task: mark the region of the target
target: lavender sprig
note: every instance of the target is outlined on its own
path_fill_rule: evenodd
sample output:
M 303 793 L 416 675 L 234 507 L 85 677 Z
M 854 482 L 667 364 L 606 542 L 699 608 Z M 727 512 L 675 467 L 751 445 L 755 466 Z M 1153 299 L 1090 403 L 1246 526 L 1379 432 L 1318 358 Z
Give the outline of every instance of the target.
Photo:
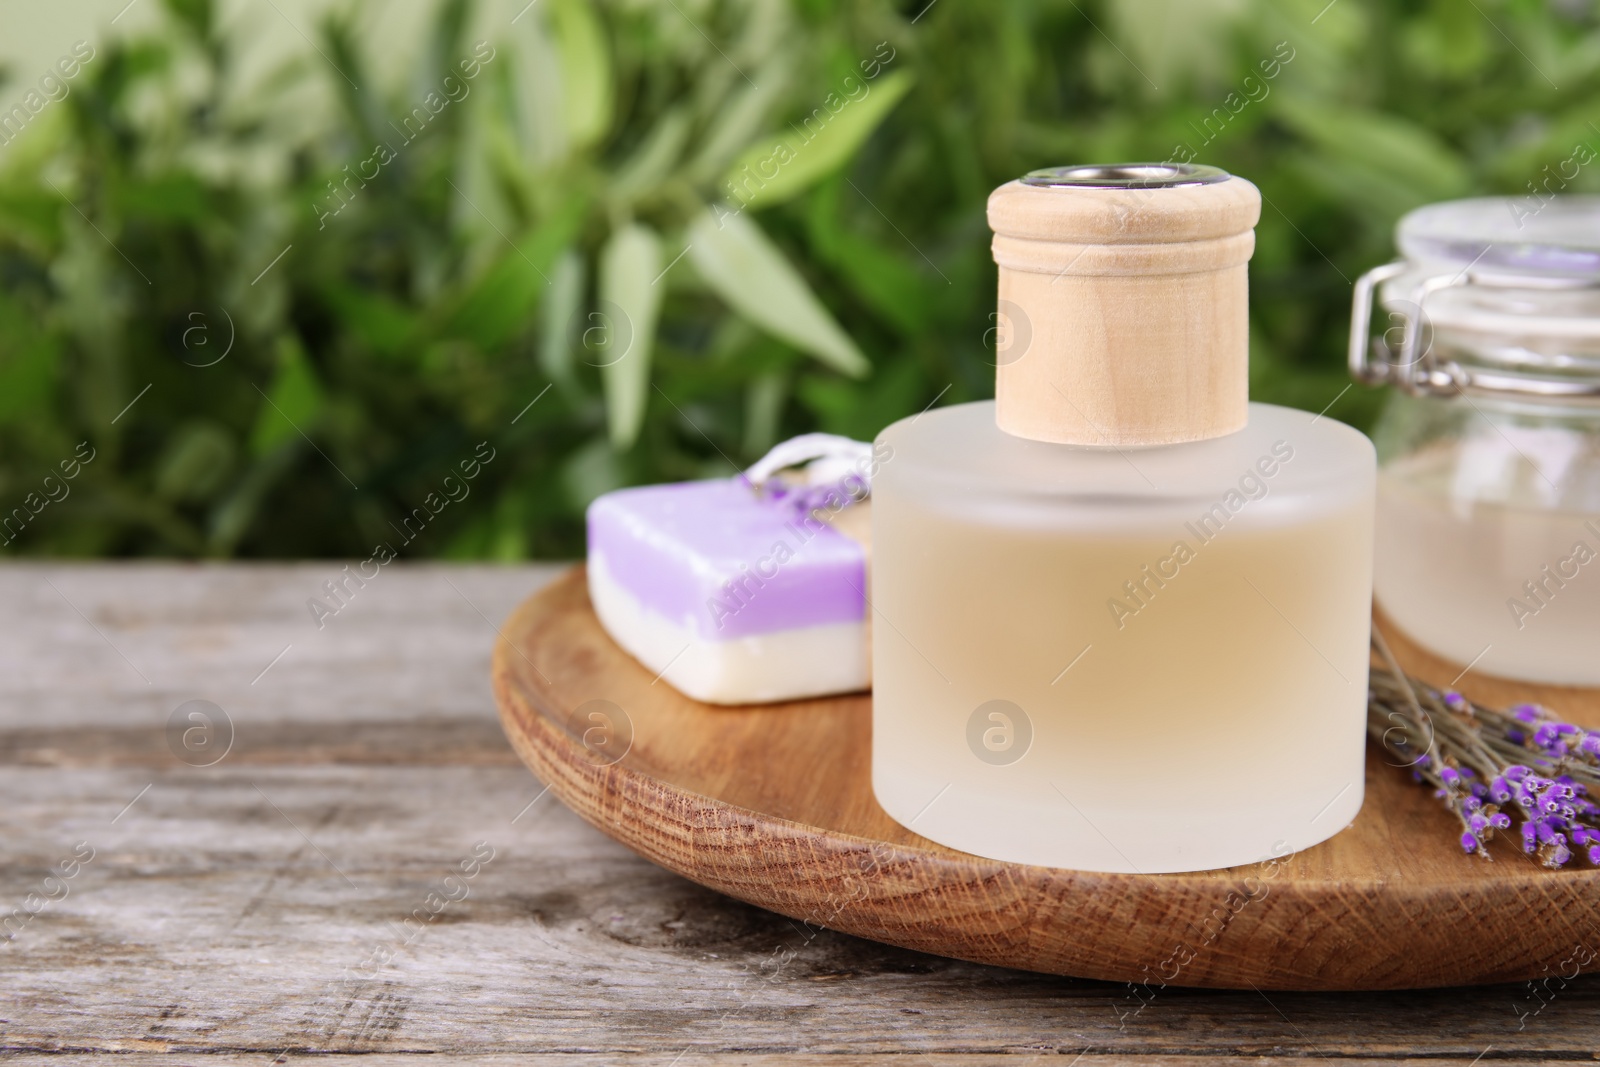
M 858 478 L 814 485 L 798 484 L 775 477 L 757 485 L 741 475 L 741 481 L 764 498 L 779 502 L 790 508 L 795 521 L 801 521 L 819 509 L 829 515 L 867 498 L 868 493 L 865 483 Z
M 1600 807 L 1590 797 L 1600 795 L 1600 733 L 1558 720 L 1547 708 L 1525 702 L 1504 711 L 1476 704 L 1455 691 L 1433 689 L 1402 673 L 1376 630 L 1373 645 L 1390 667 L 1372 669 L 1368 698 L 1368 736 L 1412 771 L 1413 780 L 1428 784 L 1462 824 L 1459 842 L 1465 852 L 1489 860 L 1488 844 L 1498 832 L 1508 834 L 1528 854 L 1547 867 L 1560 868 L 1579 855 L 1600 866 Z

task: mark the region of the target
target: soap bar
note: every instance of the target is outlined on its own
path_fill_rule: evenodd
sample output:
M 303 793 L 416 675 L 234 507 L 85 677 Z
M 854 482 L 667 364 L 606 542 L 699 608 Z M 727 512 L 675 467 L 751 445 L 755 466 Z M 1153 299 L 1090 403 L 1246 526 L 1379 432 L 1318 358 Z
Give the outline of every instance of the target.
M 866 689 L 871 685 L 867 610 L 868 502 L 811 508 L 757 489 L 741 478 L 625 488 L 597 498 L 588 509 L 588 581 L 591 600 L 602 624 L 615 641 L 660 678 L 694 699 L 721 704 L 772 702 Z

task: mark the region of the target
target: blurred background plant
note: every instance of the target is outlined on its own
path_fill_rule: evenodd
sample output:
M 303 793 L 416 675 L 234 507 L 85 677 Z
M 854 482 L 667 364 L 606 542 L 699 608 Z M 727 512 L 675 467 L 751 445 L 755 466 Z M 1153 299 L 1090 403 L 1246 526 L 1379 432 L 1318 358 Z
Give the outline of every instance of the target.
M 1388 256 L 1395 219 L 1425 202 L 1479 193 L 1527 194 L 1585 143 L 1600 151 L 1600 25 L 1591 5 L 1530 0 L 1015 0 L 983 5 L 947 0 L 543 0 L 507 11 L 442 0 L 400 77 L 379 77 L 361 5 L 339 7 L 305 32 L 303 55 L 259 77 L 241 76 L 256 42 L 204 0 L 168 0 L 140 32 L 99 39 L 63 98 L 26 114 L 0 149 L 0 510 L 26 509 L 0 538 L 14 554 L 365 557 L 419 507 L 429 523 L 404 554 L 472 558 L 553 557 L 581 552 L 583 506 L 620 484 L 727 474 L 790 434 L 819 428 L 865 438 L 919 408 L 991 396 L 994 280 L 983 207 L 990 188 L 1038 165 L 1191 156 L 1252 178 L 1267 197 L 1253 270 L 1253 395 L 1368 425 L 1379 397 L 1347 384 L 1342 365 L 1351 278 Z M 459 506 L 435 508 L 443 480 L 485 440 L 495 452 Z M 61 500 L 40 506 L 40 481 L 85 440 L 97 451 Z M 14 63 L 0 107 L 27 100 L 33 72 Z M 1565 191 L 1600 187 L 1589 167 Z

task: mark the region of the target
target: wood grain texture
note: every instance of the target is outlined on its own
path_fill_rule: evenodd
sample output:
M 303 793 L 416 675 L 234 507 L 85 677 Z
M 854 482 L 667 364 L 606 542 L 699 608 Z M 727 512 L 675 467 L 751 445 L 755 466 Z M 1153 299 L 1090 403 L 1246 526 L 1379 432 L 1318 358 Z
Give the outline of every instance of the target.
M 1444 659 L 1423 648 L 1412 640 L 1379 609 L 1375 613 L 1375 623 L 1408 673 L 1438 688 L 1456 688 L 1478 703 L 1505 708 L 1524 701 L 1539 703 L 1557 711 L 1569 721 L 1600 729 L 1600 690 L 1586 688 L 1538 684 L 1493 676 Z
M 1232 176 L 1214 185 L 1128 188 L 1040 187 L 1015 180 L 992 191 L 986 207 L 998 277 L 996 377 L 996 420 L 1002 431 L 1036 440 L 1095 446 L 1136 446 L 1179 443 L 1225 435 L 1245 427 L 1248 416 L 1248 269 L 1262 199 L 1254 184 Z
M 513 756 L 497 724 L 488 678 L 495 625 L 557 569 L 392 565 L 320 632 L 303 604 L 339 563 L 249 566 L 81 565 L 0 567 L 0 809 L 0 915 L 21 904 L 79 840 L 93 843 L 97 857 L 0 952 L 0 1059 L 8 1064 L 242 1064 L 389 1065 L 430 1062 L 749 1067 L 883 1063 L 969 1067 L 1035 1063 L 1208 1065 L 1318 1062 L 1468 1064 L 1502 1060 L 1588 1062 L 1600 1048 L 1600 981 L 1584 977 L 1545 993 L 1543 1011 L 1525 986 L 1350 994 L 1145 989 L 989 967 L 893 948 L 763 911 L 687 881 L 637 856 L 563 807 L 534 780 Z M 162 727 L 175 704 L 199 696 L 225 707 L 239 731 L 233 753 L 211 769 L 186 768 L 167 749 Z M 396 928 L 481 839 L 497 850 L 470 888 L 406 945 Z M 397 951 L 381 971 L 342 981 L 384 946 Z M 1457 952 L 1473 952 L 1470 920 Z M 293 648 L 251 685 L 287 643 Z
M 781 913 L 896 945 L 968 960 L 1092 978 L 1203 987 L 1281 989 L 1390 989 L 1529 979 L 1562 969 L 1575 946 L 1600 945 L 1600 870 L 1548 871 L 1506 848 L 1499 863 L 1475 862 L 1460 854 L 1450 818 L 1428 794 L 1370 752 L 1365 806 L 1356 823 L 1329 841 L 1276 862 L 1190 875 L 1114 875 L 993 862 L 941 847 L 894 823 L 875 803 L 870 788 L 870 697 L 839 697 L 740 711 L 699 704 L 658 683 L 605 636 L 589 606 L 581 571 L 575 570 L 530 600 L 508 622 L 494 657 L 494 685 L 508 733 L 523 758 L 575 811 L 640 853 L 705 885 Z M 591 713 L 596 706 L 627 723 L 632 745 L 603 748 Z M 1596 695 L 1568 691 L 1561 706 L 1581 721 L 1597 719 Z

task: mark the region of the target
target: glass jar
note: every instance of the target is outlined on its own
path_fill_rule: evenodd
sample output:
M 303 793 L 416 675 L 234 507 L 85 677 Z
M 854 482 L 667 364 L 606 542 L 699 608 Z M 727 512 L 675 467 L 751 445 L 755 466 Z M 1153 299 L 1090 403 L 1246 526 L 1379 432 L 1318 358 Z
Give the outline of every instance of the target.
M 1482 198 L 1430 205 L 1404 216 L 1396 231 L 1402 259 L 1367 272 L 1355 287 L 1349 367 L 1357 381 L 1397 386 L 1373 435 L 1380 460 L 1374 580 L 1376 600 L 1393 622 L 1428 650 L 1476 671 L 1548 684 L 1600 685 L 1600 197 L 1556 197 L 1548 200 Z M 1373 295 L 1387 313 L 1387 328 L 1372 336 Z

